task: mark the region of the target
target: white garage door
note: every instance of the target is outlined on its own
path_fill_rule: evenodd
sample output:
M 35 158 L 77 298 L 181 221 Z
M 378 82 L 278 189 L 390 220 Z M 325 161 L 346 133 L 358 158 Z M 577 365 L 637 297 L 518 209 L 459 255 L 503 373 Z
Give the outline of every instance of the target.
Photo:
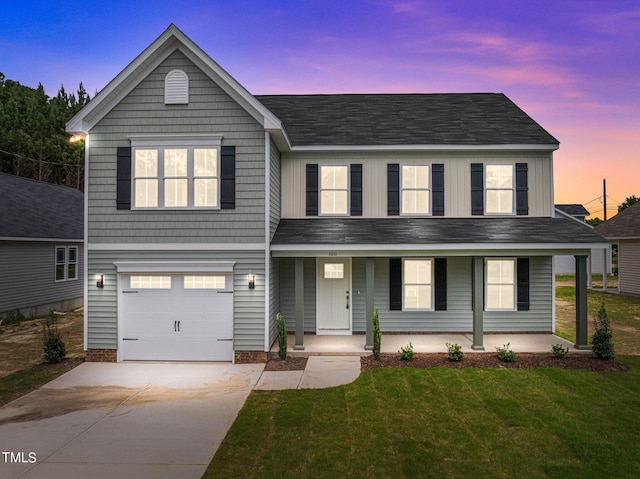
M 121 359 L 129 360 L 231 361 L 233 352 L 233 301 L 232 274 L 187 275 L 177 274 L 154 275 L 132 274 L 121 276 L 120 313 L 121 337 Z

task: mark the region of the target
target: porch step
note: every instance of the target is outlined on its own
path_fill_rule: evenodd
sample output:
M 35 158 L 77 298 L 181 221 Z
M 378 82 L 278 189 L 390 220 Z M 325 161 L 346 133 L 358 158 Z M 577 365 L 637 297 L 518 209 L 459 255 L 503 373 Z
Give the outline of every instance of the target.
M 324 356 L 367 356 L 373 353 L 370 351 L 323 351 L 301 350 L 288 350 L 287 353 L 288 357 L 301 357 Z M 272 357 L 277 357 L 278 351 L 277 349 L 271 351 Z

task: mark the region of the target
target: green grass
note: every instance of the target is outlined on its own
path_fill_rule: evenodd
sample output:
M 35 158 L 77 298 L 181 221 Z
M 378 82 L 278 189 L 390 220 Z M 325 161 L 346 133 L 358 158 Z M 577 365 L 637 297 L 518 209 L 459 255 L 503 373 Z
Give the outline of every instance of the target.
M 388 478 L 438 477 L 459 478 L 567 478 L 638 477 L 640 457 L 636 433 L 640 426 L 640 357 L 628 357 L 623 360 L 633 368 L 628 372 L 608 373 L 555 369 L 528 370 L 506 369 L 441 369 L 387 368 L 363 372 L 355 383 L 337 388 L 318 390 L 253 391 L 206 472 L 204 478 L 322 478 L 365 477 Z
M 28 369 L 21 370 L 0 378 L 0 407 L 30 392 L 51 381 L 69 369 L 49 369 L 45 370 L 28 368 Z

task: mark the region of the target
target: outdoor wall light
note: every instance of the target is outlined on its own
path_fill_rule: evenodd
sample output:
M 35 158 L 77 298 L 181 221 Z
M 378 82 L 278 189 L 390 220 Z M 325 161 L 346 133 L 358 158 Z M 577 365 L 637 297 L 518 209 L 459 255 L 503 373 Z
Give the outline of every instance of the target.
M 104 286 L 104 275 L 100 274 L 96 275 L 96 284 L 97 288 L 103 288 Z
M 250 274 L 248 276 L 248 285 L 249 289 L 255 289 L 255 276 L 256 275 Z

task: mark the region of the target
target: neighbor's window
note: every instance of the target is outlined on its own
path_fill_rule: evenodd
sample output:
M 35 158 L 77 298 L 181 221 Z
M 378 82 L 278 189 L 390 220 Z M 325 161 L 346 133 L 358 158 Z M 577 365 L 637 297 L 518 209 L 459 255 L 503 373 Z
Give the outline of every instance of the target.
M 486 259 L 486 310 L 515 310 L 515 290 L 516 278 L 515 259 Z
M 424 215 L 430 213 L 429 166 L 423 165 L 419 166 L 403 165 L 401 172 L 401 183 L 402 187 L 401 196 L 401 214 L 419 214 Z
M 134 289 L 171 289 L 171 276 L 149 275 L 132 275 L 130 278 L 130 287 Z
M 344 264 L 340 263 L 324 263 L 324 279 L 344 279 Z
M 197 276 L 184 276 L 184 289 L 225 289 L 225 276 L 209 275 L 201 275 Z
M 485 174 L 485 193 L 486 197 L 485 208 L 485 213 L 490 214 L 512 214 L 514 211 L 514 184 L 513 165 L 486 165 Z
M 403 262 L 403 276 L 404 302 L 403 306 L 405 310 L 415 309 L 420 310 L 428 310 L 432 309 L 433 301 L 432 297 L 433 289 L 433 259 L 405 259 Z
M 320 215 L 348 215 L 348 166 L 320 166 Z
M 57 282 L 61 281 L 76 280 L 78 277 L 78 247 L 74 246 L 57 246 L 55 249 L 55 281 Z
M 135 208 L 219 208 L 219 203 L 219 163 L 218 159 L 219 149 L 215 147 L 196 148 L 192 147 L 169 147 L 165 148 L 134 148 L 134 187 Z

